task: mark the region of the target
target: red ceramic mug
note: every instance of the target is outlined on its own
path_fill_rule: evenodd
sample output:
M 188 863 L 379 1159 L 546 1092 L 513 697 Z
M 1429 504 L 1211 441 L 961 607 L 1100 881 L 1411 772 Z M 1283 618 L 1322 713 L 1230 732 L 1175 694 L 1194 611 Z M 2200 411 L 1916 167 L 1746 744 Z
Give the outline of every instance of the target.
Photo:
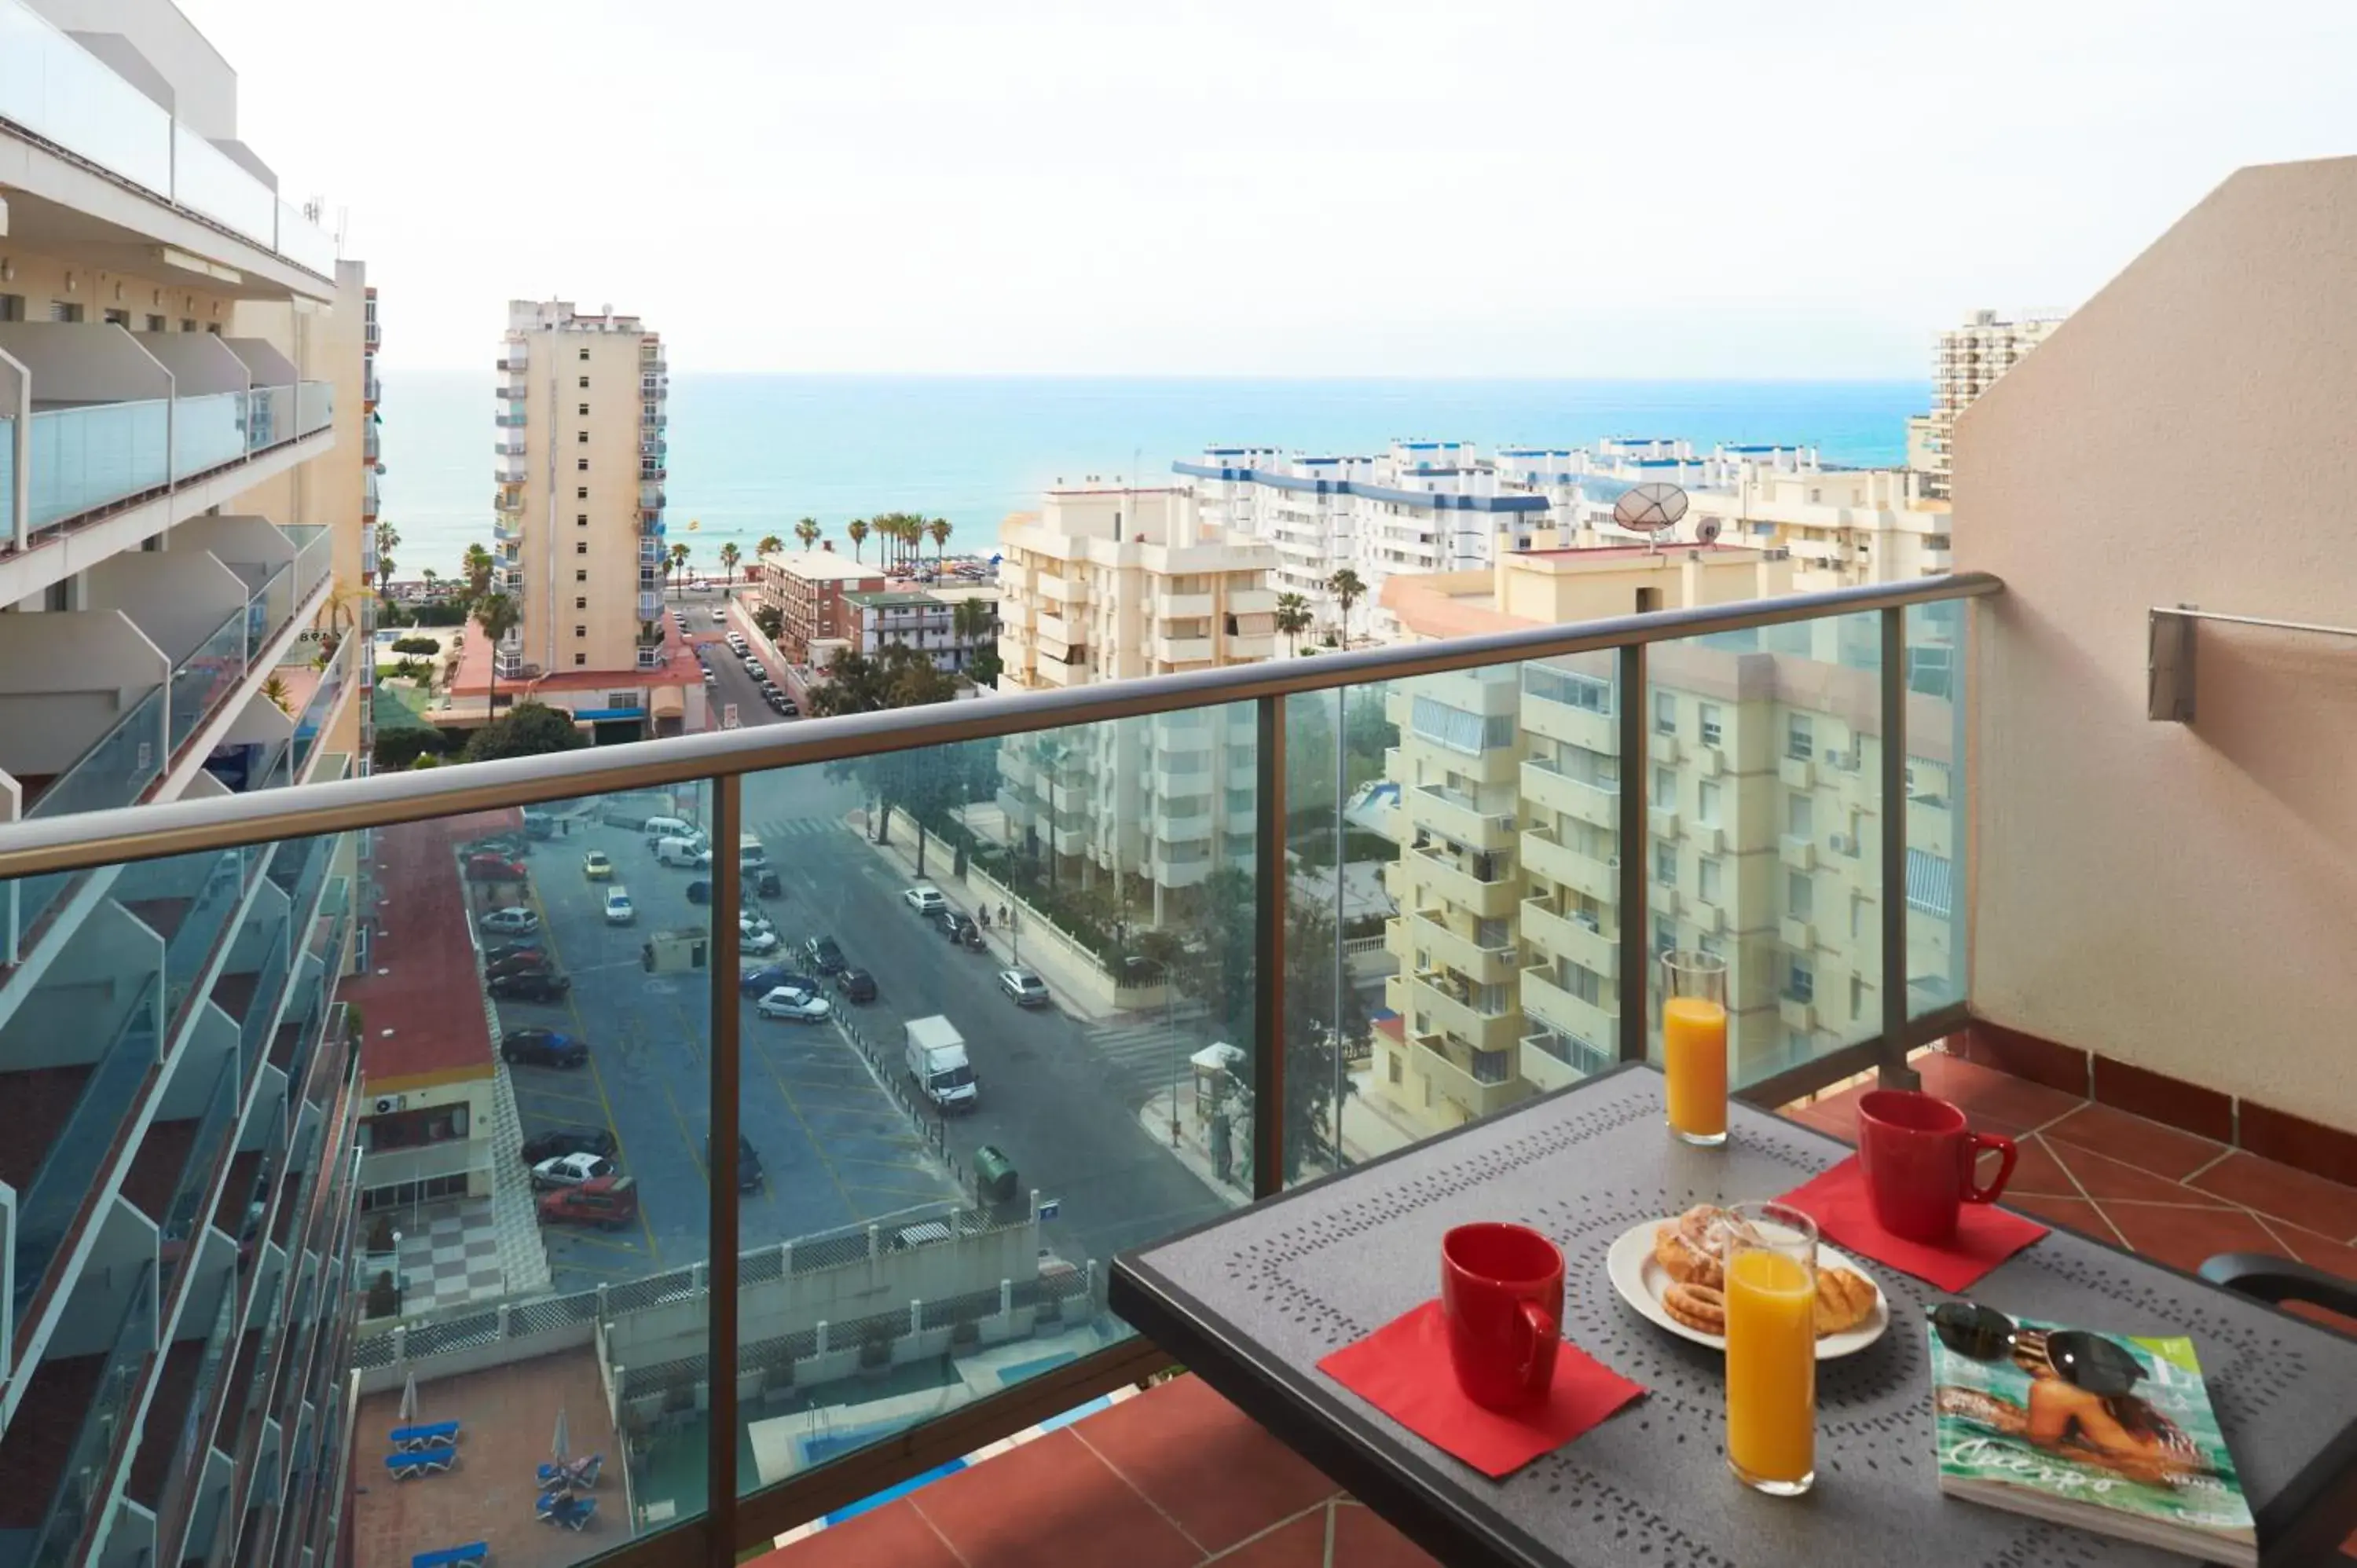
M 1441 1301 L 1451 1363 L 1460 1388 L 1475 1403 L 1492 1409 L 1509 1409 L 1542 1401 L 1550 1390 L 1560 1334 L 1566 1269 L 1562 1252 L 1550 1240 L 1525 1226 L 1501 1223 L 1479 1223 L 1452 1228 L 1444 1239 Z
M 1867 1189 L 1877 1222 L 1891 1234 L 1927 1244 L 1944 1244 L 1954 1238 L 1962 1205 L 1992 1203 L 2000 1196 L 2015 1167 L 2018 1151 L 2011 1139 L 1973 1131 L 1958 1106 L 1931 1095 L 1905 1090 L 1874 1090 L 1861 1096 L 1858 1112 L 1858 1150 Z M 1997 1150 L 2001 1162 L 1995 1179 L 1984 1187 L 1976 1184 L 1976 1158 L 1983 1149 Z

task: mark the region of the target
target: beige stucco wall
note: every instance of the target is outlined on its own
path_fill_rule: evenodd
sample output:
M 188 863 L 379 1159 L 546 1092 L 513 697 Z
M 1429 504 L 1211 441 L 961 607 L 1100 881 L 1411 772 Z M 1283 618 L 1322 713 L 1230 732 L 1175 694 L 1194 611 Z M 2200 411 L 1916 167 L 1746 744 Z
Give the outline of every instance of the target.
M 2357 643 L 2215 626 L 2199 632 L 2199 719 L 2189 726 L 2146 719 L 2147 610 L 2164 604 L 2339 625 L 2357 624 L 2357 557 L 2347 548 L 2347 504 L 2357 473 L 2357 158 L 2247 169 L 2231 177 L 1969 410 L 1959 423 L 1955 456 L 1956 567 L 2001 575 L 2008 592 L 1983 605 L 1975 671 L 1973 1004 L 1992 1020 L 2346 1128 L 2357 1121 Z

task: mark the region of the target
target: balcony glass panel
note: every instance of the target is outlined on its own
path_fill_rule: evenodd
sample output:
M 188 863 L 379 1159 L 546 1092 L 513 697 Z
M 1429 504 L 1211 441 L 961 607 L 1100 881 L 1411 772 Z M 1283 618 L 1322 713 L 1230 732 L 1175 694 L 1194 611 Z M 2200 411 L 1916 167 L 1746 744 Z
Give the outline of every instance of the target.
M 249 611 L 243 607 L 233 612 L 175 669 L 170 684 L 170 711 L 167 743 L 170 753 L 177 756 L 197 730 L 239 684 L 247 670 Z
M 1964 924 L 1964 875 L 1966 859 L 1966 634 L 1972 605 L 1960 601 L 1910 607 L 1904 613 L 1908 671 L 1907 857 L 1906 878 L 1909 1016 L 1915 1016 L 1965 999 L 1967 950 Z
M 332 568 L 333 541 L 331 531 L 323 524 L 293 524 L 283 526 L 282 531 L 297 547 L 293 581 L 292 601 L 297 604 L 305 601 Z
M 62 1476 L 27 1562 L 34 1568 L 62 1568 L 77 1560 L 77 1548 L 95 1509 L 105 1500 L 113 1467 L 109 1460 L 128 1434 L 132 1407 L 145 1387 L 147 1360 L 156 1349 L 158 1283 L 153 1267 L 142 1263 L 123 1311 L 105 1366 L 69 1450 Z
M 1880 1033 L 1879 812 L 1880 641 L 1878 615 L 1832 617 L 1654 645 L 1648 660 L 1651 711 L 1672 717 L 1677 738 L 1654 757 L 1654 822 L 1674 811 L 1674 835 L 1648 834 L 1649 864 L 1674 874 L 1652 887 L 1654 943 L 1716 953 L 1727 961 L 1731 1080 L 1738 1088 Z M 1649 976 L 1651 1050 L 1659 1053 L 1659 965 Z M 1707 749 L 1698 740 L 1706 703 L 1722 739 Z M 1813 867 L 1787 844 L 1815 845 Z
M 186 1000 L 209 966 L 219 941 L 238 909 L 254 868 L 260 865 L 264 849 L 250 847 L 219 852 L 198 852 L 164 863 L 160 888 L 194 887 L 194 895 L 184 913 L 176 910 L 177 922 L 166 940 L 166 1019 L 177 1021 Z M 115 887 L 115 896 L 138 909 L 140 887 L 125 885 L 140 879 L 142 868 L 130 868 Z
M 335 276 L 337 253 L 335 239 L 314 224 L 299 208 L 282 200 L 277 203 L 276 231 L 276 250 L 288 259 L 325 277 Z M 379 340 L 376 323 L 369 323 L 368 338 L 371 346 Z
M 214 1088 L 184 1162 L 162 1223 L 167 1287 L 177 1266 L 195 1253 L 193 1236 L 203 1220 L 202 1212 L 221 1155 L 234 1125 L 244 1081 L 233 1058 L 220 1063 Z
M 176 478 L 184 479 L 242 458 L 248 449 L 244 424 L 249 408 L 245 393 L 223 392 L 175 399 L 172 424 L 172 470 Z
M 0 539 L 13 540 L 16 521 L 15 510 L 15 420 L 0 417 Z
M 140 978 L 138 993 L 113 1038 L 90 1068 L 73 1108 L 57 1133 L 42 1165 L 21 1200 L 16 1219 L 14 1279 L 16 1306 L 20 1313 L 31 1301 L 122 1133 L 124 1122 L 159 1058 L 159 1027 L 156 1015 L 156 979 L 152 974 Z
M 333 420 L 333 383 L 323 381 L 304 381 L 296 386 L 296 433 L 299 435 L 307 435 L 330 425 Z
M 278 567 L 249 601 L 245 614 L 246 640 L 249 650 L 258 651 L 290 620 L 296 598 L 294 588 L 296 563 L 288 563 Z
M 295 388 L 288 385 L 253 387 L 248 394 L 249 406 L 247 434 L 250 449 L 257 452 L 289 440 L 295 435 Z
M 37 411 L 29 438 L 30 527 L 38 531 L 69 518 L 166 485 L 169 470 L 169 404 L 163 399 Z
M 289 920 L 280 915 L 263 947 L 264 955 L 253 975 L 253 986 L 240 1026 L 240 1057 L 242 1074 L 249 1079 L 262 1059 L 291 970 L 292 950 Z
M 268 249 L 275 246 L 277 203 L 272 192 L 206 138 L 182 124 L 175 124 L 172 193 L 179 203 L 213 219 Z
M 293 768 L 299 774 L 321 739 L 321 733 L 339 699 L 352 665 L 350 638 L 330 656 L 317 685 L 298 719 L 293 744 Z
M 172 123 L 169 113 L 36 13 L 24 0 L 0 0 L 0 115 L 152 191 L 167 195 L 172 186 Z
M 26 813 L 28 821 L 130 804 L 140 799 L 160 776 L 166 757 L 165 735 L 167 688 L 158 685 L 65 773 L 59 776 Z M 19 931 L 30 930 L 64 891 L 81 878 L 81 872 L 26 877 L 17 883 Z

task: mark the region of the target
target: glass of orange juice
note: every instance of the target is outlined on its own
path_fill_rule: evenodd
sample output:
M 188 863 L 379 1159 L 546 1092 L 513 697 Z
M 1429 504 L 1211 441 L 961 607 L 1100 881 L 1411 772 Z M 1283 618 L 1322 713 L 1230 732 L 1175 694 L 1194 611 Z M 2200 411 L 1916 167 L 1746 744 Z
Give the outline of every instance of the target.
M 1699 951 L 1677 950 L 1663 955 L 1663 1063 L 1668 1124 L 1674 1133 L 1691 1144 L 1722 1145 L 1727 1140 L 1728 1080 L 1727 964 L 1721 957 Z
M 1758 1202 L 1734 1205 L 1725 1262 L 1727 1416 L 1727 1451 L 1731 1469 L 1746 1484 L 1772 1496 L 1799 1496 L 1813 1485 L 1816 1227 L 1807 1215 L 1781 1204 Z

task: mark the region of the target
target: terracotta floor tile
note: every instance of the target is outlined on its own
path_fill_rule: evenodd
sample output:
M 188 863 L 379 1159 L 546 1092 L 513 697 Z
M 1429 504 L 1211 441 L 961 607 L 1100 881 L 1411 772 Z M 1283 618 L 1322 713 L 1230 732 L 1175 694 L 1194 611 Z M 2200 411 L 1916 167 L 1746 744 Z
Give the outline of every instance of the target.
M 2222 1154 L 2221 1144 L 2104 1105 L 2090 1103 L 2041 1130 L 2046 1137 L 2087 1148 L 2177 1182 Z
M 2265 1219 L 2266 1228 L 2284 1245 L 2276 1250 L 2288 1251 L 2293 1257 L 2357 1283 L 2357 1247 L 2320 1236 L 2296 1225 L 2274 1219 Z
M 2040 1127 L 2085 1105 L 2084 1099 L 1956 1057 L 1934 1053 L 1916 1058 L 1912 1064 L 1921 1076 L 1925 1090 L 1954 1102 L 1966 1112 L 1975 1126 L 1996 1132 L 2017 1133 Z
M 1865 1085 L 1831 1096 L 1824 1097 L 1808 1105 L 1793 1107 L 1793 1113 L 1803 1118 L 1811 1124 L 1847 1142 L 1855 1143 L 1857 1100 L 1867 1090 Z
M 1205 1554 L 1066 1428 L 930 1485 L 908 1499 L 970 1568 L 1026 1568 L 1050 1559 L 1062 1568 L 1192 1568 Z
M 2052 1156 L 2074 1177 L 2086 1195 L 2103 1203 L 2116 1200 L 2179 1205 L 2197 1208 L 2227 1208 L 2236 1207 L 2228 1200 L 2156 1174 L 2147 1169 L 2042 1133 L 2036 1136 Z
M 2009 1202 L 2022 1195 L 2041 1195 L 2077 1198 L 2083 1196 L 2069 1172 L 2040 1137 L 2026 1134 L 2018 1140 L 2017 1166 L 2005 1190 L 2004 1200 Z M 1984 1167 L 1983 1177 L 1994 1173 Z M 1984 1161 L 1992 1157 L 1984 1154 Z
M 2103 1204 L 2104 1212 L 2136 1253 L 2188 1272 L 2195 1271 L 2210 1257 L 2223 1252 L 2279 1251 L 2276 1239 L 2253 1215 L 2238 1209 L 2199 1209 L 2129 1202 Z
M 2343 1240 L 2357 1239 L 2357 1189 L 2238 1150 L 2191 1179 L 2190 1185 L 2312 1231 Z
M 1329 1508 L 1320 1506 L 1283 1526 L 1254 1539 L 1217 1558 L 1207 1568 L 1326 1568 Z
M 2105 1244 L 2118 1246 L 2125 1242 L 2096 1205 L 2083 1198 L 2007 1192 L 2004 1204 L 2037 1219 L 2070 1228 Z
M 1222 1550 L 1339 1492 L 1340 1487 L 1229 1403 L 1196 1376 L 1173 1380 L 1074 1425 L 1074 1434 L 1168 1515 L 1206 1552 Z
M 960 1568 L 960 1560 L 905 1498 L 809 1536 L 758 1562 L 769 1568 L 868 1568 L 877 1564 L 892 1564 L 894 1568 Z
M 1334 1513 L 1334 1548 L 1332 1560 L 1337 1568 L 1438 1568 L 1436 1560 L 1361 1504 L 1351 1502 L 1337 1505 Z

